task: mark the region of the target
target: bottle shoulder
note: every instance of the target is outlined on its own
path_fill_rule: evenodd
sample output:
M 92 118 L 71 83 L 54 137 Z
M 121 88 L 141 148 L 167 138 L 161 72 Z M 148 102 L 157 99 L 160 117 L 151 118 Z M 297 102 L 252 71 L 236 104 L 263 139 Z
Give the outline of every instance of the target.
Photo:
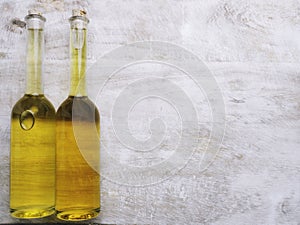
M 70 96 L 65 100 L 64 100 L 57 110 L 57 114 L 56 115 L 57 119 L 61 119 L 70 120 L 74 119 L 83 120 L 99 120 L 100 115 L 96 105 L 86 96 L 78 97 L 74 96 Z
M 31 110 L 32 111 L 38 116 L 43 116 L 47 115 L 49 117 L 55 117 L 55 109 L 51 102 L 43 95 L 30 95 L 26 94 L 21 98 L 19 99 L 13 107 L 12 112 L 12 116 L 17 115 L 22 113 L 27 110 Z

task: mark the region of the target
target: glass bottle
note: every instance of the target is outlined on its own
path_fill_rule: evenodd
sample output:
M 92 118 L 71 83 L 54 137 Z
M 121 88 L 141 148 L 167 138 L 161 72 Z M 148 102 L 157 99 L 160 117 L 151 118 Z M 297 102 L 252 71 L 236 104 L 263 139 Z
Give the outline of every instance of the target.
M 18 218 L 23 218 L 28 219 L 49 216 L 55 212 L 55 151 L 55 109 L 43 93 L 42 71 L 44 43 L 44 24 L 46 20 L 39 12 L 29 11 L 29 13 L 25 18 L 27 25 L 28 34 L 27 43 L 27 82 L 25 95 L 14 105 L 11 115 L 10 175 L 10 208 L 11 216 Z
M 57 218 L 68 221 L 77 221 L 89 219 L 96 217 L 99 213 L 100 209 L 100 177 L 98 168 L 99 164 L 100 142 L 99 138 L 100 128 L 100 120 L 99 113 L 95 105 L 87 96 L 85 79 L 86 75 L 86 65 L 87 25 L 89 21 L 84 10 L 73 10 L 73 14 L 69 21 L 71 26 L 70 37 L 71 63 L 71 82 L 69 96 L 60 106 L 56 114 L 57 126 L 56 170 L 56 204 Z

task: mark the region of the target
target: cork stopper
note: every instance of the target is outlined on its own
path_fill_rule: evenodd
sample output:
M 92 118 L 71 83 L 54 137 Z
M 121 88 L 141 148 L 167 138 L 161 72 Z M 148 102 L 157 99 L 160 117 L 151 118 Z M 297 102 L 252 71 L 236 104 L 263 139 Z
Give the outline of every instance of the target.
M 25 18 L 25 20 L 31 19 L 33 18 L 37 18 L 45 22 L 46 20 L 46 19 L 38 9 L 30 9 L 29 11 L 28 9 L 28 14 Z
M 72 12 L 72 16 L 86 16 L 86 11 L 81 9 L 73 9 Z
M 29 10 L 28 11 L 28 15 L 38 15 L 42 16 L 42 13 L 36 9 L 31 9 Z
M 72 15 L 69 20 L 69 21 L 73 21 L 77 19 L 78 21 L 78 19 L 83 21 L 87 23 L 89 23 L 89 19 L 86 16 L 87 13 L 86 12 L 84 9 L 73 9 L 72 11 Z

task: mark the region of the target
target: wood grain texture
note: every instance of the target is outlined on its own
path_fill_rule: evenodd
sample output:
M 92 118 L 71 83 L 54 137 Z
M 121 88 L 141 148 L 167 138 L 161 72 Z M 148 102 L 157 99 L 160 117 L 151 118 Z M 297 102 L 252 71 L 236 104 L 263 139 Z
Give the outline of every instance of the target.
M 199 165 L 202 157 L 201 150 L 195 151 L 185 167 L 166 181 L 143 187 L 132 187 L 118 184 L 105 178 L 101 180 L 102 214 L 93 222 L 124 224 L 214 224 L 218 225 L 241 224 L 275 224 L 300 225 L 300 63 L 300 3 L 296 0 L 279 1 L 273 0 L 218 0 L 206 1 L 186 0 L 76 1 L 44 0 L 16 1 L 0 0 L 0 163 L 0 223 L 17 223 L 8 215 L 9 197 L 9 152 L 10 112 L 13 105 L 23 95 L 25 84 L 25 58 L 26 32 L 22 21 L 29 8 L 36 7 L 42 11 L 47 19 L 45 34 L 45 93 L 57 108 L 68 94 L 69 72 L 69 25 L 67 20 L 73 7 L 86 7 L 91 21 L 89 28 L 89 66 L 93 65 L 99 57 L 115 48 L 132 42 L 148 40 L 159 40 L 177 44 L 191 51 L 204 61 L 214 76 L 222 92 L 226 110 L 226 131 L 220 151 L 213 163 L 205 172 L 200 172 Z M 129 84 L 141 74 L 145 77 L 160 74 L 167 77 L 187 91 L 196 105 L 196 109 L 208 120 L 209 107 L 203 96 L 195 88 L 190 79 L 173 69 L 156 66 L 142 65 L 120 72 L 109 80 L 106 95 L 109 102 L 124 87 Z M 148 158 L 139 158 L 132 154 L 123 154 L 115 147 L 117 143 L 104 134 L 111 129 L 106 123 L 104 114 L 101 122 L 104 142 L 108 143 L 116 157 L 124 162 L 131 164 L 158 162 L 169 156 L 167 147 Z M 130 128 L 133 134 L 140 137 L 148 136 L 147 122 L 140 121 Z M 135 112 L 137 121 L 152 108 L 145 106 Z M 203 126 L 203 136 L 208 138 L 210 126 Z M 55 220 L 51 219 L 31 221 L 35 223 Z M 142 179 L 138 177 L 128 177 L 128 179 Z

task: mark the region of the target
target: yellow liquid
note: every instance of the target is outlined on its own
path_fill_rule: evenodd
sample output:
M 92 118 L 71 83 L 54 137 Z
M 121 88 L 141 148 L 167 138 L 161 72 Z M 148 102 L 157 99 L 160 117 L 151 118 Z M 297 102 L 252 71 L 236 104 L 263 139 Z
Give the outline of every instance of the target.
M 35 96 L 31 95 L 24 95 L 16 104 L 12 110 L 11 127 L 11 141 L 10 164 L 10 212 L 13 217 L 26 219 L 37 218 L 48 216 L 54 213 L 55 197 L 55 110 L 51 103 L 42 95 Z
M 57 135 L 56 170 L 56 209 L 58 218 L 67 221 L 77 221 L 91 219 L 97 216 L 100 210 L 100 177 L 98 168 L 99 166 L 99 115 L 98 111 L 92 102 L 86 97 L 69 97 L 59 108 L 57 114 Z M 75 111 L 72 111 L 74 102 L 76 102 L 76 113 L 78 116 L 76 120 L 72 121 L 72 116 Z M 74 126 L 76 126 L 77 132 L 74 133 Z M 78 128 L 80 132 L 78 134 Z

